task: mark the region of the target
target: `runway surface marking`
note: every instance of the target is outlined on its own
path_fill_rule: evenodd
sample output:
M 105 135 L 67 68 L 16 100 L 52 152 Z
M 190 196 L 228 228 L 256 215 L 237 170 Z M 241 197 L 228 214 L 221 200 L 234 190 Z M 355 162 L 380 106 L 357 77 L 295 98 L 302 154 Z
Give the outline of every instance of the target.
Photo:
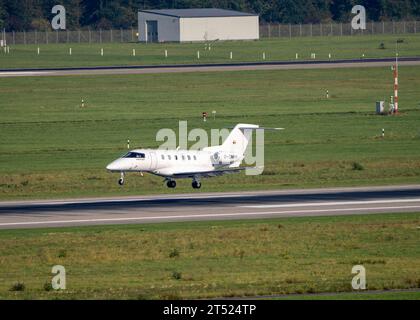
M 195 193 L 167 194 L 144 196 L 122 196 L 105 198 L 101 197 L 93 198 L 85 198 L 46 200 L 12 200 L 0 201 L 0 208 L 4 207 L 13 206 L 40 205 L 54 205 L 77 204 L 110 203 L 114 202 L 125 203 L 144 201 L 167 200 L 215 199 L 232 198 L 241 198 L 245 196 L 285 196 L 287 195 L 302 196 L 314 194 L 333 195 L 337 193 L 350 192 L 364 193 L 369 192 L 386 192 L 395 191 L 404 192 L 405 190 L 418 189 L 416 195 L 420 195 L 420 184 L 418 185 L 384 186 L 370 187 L 347 187 L 327 188 L 305 189 L 285 189 L 279 190 L 231 192 Z
M 330 202 L 316 202 L 300 204 L 296 203 L 297 204 L 282 204 L 260 205 L 251 205 L 237 206 L 243 208 L 270 208 L 291 207 L 295 207 L 318 206 L 330 206 L 349 205 L 366 204 L 393 203 L 416 202 L 420 202 L 420 198 L 415 198 L 413 199 L 407 199 L 385 200 L 376 200 L 356 201 L 352 201 Z
M 387 213 L 413 213 L 420 212 L 420 185 L 408 185 L 404 186 L 372 187 L 280 190 L 215 193 L 176 194 L 134 197 L 136 196 L 60 200 L 16 201 L 0 202 L 0 229 L 78 226 L 112 224 L 147 223 L 177 222 L 190 221 L 275 218 L 353 215 Z
M 0 77 L 33 76 L 49 76 L 106 75 L 139 74 L 171 73 L 194 72 L 227 71 L 262 70 L 279 70 L 331 68 L 349 68 L 372 67 L 388 67 L 394 64 L 394 58 L 362 59 L 348 59 L 332 61 L 276 61 L 261 63 L 245 63 L 190 65 L 156 65 L 134 66 L 110 66 L 70 68 L 44 69 L 28 69 L 4 70 L 0 71 Z M 399 66 L 413 66 L 420 65 L 420 57 L 406 57 L 400 59 Z
M 53 72 L 39 71 L 40 72 L 22 71 L 16 71 L 14 72 L 0 72 L 0 77 L 15 77 L 34 76 L 45 76 L 53 74 Z
M 420 209 L 420 205 L 415 206 L 405 206 L 383 207 L 336 208 L 332 209 L 304 210 L 280 211 L 245 212 L 231 213 L 203 214 L 176 215 L 156 216 L 120 218 L 85 219 L 71 220 L 40 221 L 19 222 L 9 223 L 0 223 L 0 226 L 15 226 L 34 225 L 41 224 L 46 225 L 63 224 L 84 223 L 107 222 L 122 222 L 148 220 L 152 219 L 155 220 L 165 219 L 204 218 L 229 217 L 240 216 L 255 216 L 266 215 L 289 214 L 314 213 L 329 212 L 339 212 L 364 210 L 365 211 L 388 210 L 411 209 Z
M 99 198 L 91 199 L 64 200 L 60 200 L 44 201 L 40 200 L 34 201 L 6 201 L 0 202 L 0 207 L 6 207 L 10 205 L 21 205 L 23 206 L 29 204 L 50 206 L 48 205 L 58 205 L 85 204 L 93 204 L 98 202 L 103 203 L 111 203 L 117 201 L 123 203 L 127 203 L 140 201 L 163 200 L 173 199 L 180 200 L 200 199 L 202 198 L 209 199 L 216 198 L 214 199 L 233 197 L 239 198 L 243 195 L 236 193 L 224 193 L 222 194 L 210 195 L 196 194 L 194 195 L 190 194 L 170 195 L 169 197 L 164 195 L 160 196 L 142 197 L 138 198 L 138 197 L 123 198 L 119 198 L 103 199 Z

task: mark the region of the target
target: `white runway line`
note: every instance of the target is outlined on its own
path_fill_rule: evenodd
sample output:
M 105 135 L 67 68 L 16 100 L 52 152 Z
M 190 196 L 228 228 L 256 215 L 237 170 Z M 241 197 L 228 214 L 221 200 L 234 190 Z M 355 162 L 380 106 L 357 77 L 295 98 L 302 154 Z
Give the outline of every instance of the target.
M 101 69 L 82 69 L 56 70 L 52 69 L 51 72 L 47 71 L 32 72 L 24 71 L 8 71 L 0 72 L 0 77 L 27 76 L 62 76 L 71 75 L 75 76 L 88 75 L 100 75 L 135 74 L 175 73 L 190 72 L 202 72 L 233 71 L 256 70 L 285 70 L 308 69 L 316 69 L 321 68 L 325 69 L 336 68 L 350 68 L 373 67 L 387 67 L 391 65 L 393 61 L 371 61 L 359 62 L 354 60 L 352 61 L 340 61 L 333 63 L 320 62 L 313 64 L 278 64 L 230 65 L 205 65 L 183 66 L 181 65 L 177 67 L 161 65 L 160 67 L 155 66 L 152 68 L 141 68 Z M 399 65 L 408 66 L 420 65 L 420 61 L 400 61 Z
M 354 201 L 350 201 L 328 202 L 312 202 L 308 203 L 302 202 L 304 203 L 282 204 L 258 205 L 242 205 L 236 207 L 245 208 L 272 208 L 293 207 L 297 207 L 320 206 L 333 206 L 348 205 L 371 204 L 376 204 L 397 203 L 420 202 L 420 198 L 415 198 L 413 199 L 406 199 L 384 200 L 376 200 Z
M 207 193 L 192 194 L 190 193 L 174 195 L 165 194 L 161 195 L 141 196 L 129 196 L 105 198 L 84 198 L 68 199 L 46 200 L 34 200 L 12 201 L 0 201 L 0 208 L 4 208 L 10 206 L 45 205 L 80 204 L 90 204 L 116 202 L 154 201 L 159 200 L 186 200 L 197 199 L 226 198 L 231 197 L 238 198 L 245 196 L 255 196 L 262 195 L 266 196 L 285 195 L 310 195 L 316 193 L 334 194 L 334 192 L 352 192 L 375 191 L 389 191 L 391 187 L 387 186 L 373 187 L 369 188 L 363 187 L 324 188 L 310 189 L 273 190 L 271 191 L 249 191 L 239 192 Z M 397 186 L 392 190 L 404 190 L 412 188 L 420 188 L 420 185 L 404 185 L 402 186 Z
M 0 77 L 7 77 L 26 76 L 37 76 L 44 75 L 53 74 L 53 72 L 43 71 L 34 72 L 28 71 L 18 71 L 14 72 L 0 72 Z
M 152 220 L 173 219 L 196 218 L 212 218 L 223 217 L 246 216 L 276 215 L 277 214 L 292 214 L 311 213 L 334 212 L 354 211 L 361 210 L 367 211 L 382 210 L 415 209 L 413 208 L 420 209 L 420 205 L 416 206 L 406 206 L 384 207 L 375 207 L 341 208 L 329 209 L 307 210 L 275 211 L 267 212 L 247 212 L 231 213 L 209 214 L 181 215 L 155 216 L 120 218 L 109 218 L 87 219 L 44 221 L 33 221 L 6 223 L 0 223 L 0 227 L 13 226 L 49 225 L 60 224 L 96 223 L 97 222 L 126 222 L 133 221 Z
M 158 200 L 164 200 L 168 201 L 177 200 L 197 200 L 204 199 L 202 200 L 217 198 L 238 198 L 242 197 L 242 194 L 232 193 L 225 193 L 221 195 L 217 194 L 213 195 L 199 195 L 201 194 L 193 195 L 182 195 L 184 194 L 178 195 L 149 197 L 139 198 L 130 198 L 92 199 L 61 200 L 43 201 L 42 200 L 36 201 L 8 201 L 0 202 L 0 207 L 5 208 L 9 206 L 21 206 L 23 207 L 28 205 L 43 206 L 66 205 L 89 204 L 97 204 L 119 202 L 117 203 L 124 202 L 126 203 L 142 201 L 147 202 L 152 202 Z

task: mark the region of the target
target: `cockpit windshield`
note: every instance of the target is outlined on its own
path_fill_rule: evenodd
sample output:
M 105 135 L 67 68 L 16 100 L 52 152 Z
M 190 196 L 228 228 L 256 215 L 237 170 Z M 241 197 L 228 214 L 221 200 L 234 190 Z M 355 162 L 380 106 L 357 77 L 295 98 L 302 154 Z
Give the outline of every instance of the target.
M 122 157 L 125 158 L 140 158 L 144 159 L 145 158 L 145 154 L 144 153 L 132 152 L 128 152 L 127 154 Z

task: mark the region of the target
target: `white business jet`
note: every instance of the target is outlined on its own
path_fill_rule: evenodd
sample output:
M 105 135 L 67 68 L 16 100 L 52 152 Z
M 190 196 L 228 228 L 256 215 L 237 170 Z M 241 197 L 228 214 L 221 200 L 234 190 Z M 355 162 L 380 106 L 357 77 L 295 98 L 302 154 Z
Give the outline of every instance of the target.
M 240 172 L 248 167 L 240 167 L 246 149 L 248 144 L 248 139 L 244 132 L 245 129 L 261 129 L 266 130 L 268 129 L 279 130 L 283 128 L 262 128 L 257 125 L 249 124 L 237 124 L 230 133 L 222 145 L 203 148 L 202 150 L 177 150 L 143 149 L 136 149 L 129 152 L 122 157 L 117 159 L 108 165 L 106 169 L 113 172 L 120 172 L 121 176 L 117 183 L 124 185 L 124 172 L 147 172 L 164 178 L 168 187 L 171 188 L 176 188 L 176 179 L 183 178 L 192 178 L 192 188 L 198 189 L 201 188 L 200 178 L 219 176 L 225 174 Z

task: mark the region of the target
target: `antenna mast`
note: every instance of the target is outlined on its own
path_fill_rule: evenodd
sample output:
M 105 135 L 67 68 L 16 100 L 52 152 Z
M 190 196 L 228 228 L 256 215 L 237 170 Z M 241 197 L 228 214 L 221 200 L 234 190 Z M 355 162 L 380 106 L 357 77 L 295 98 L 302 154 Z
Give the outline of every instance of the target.
M 394 113 L 398 113 L 398 41 L 396 44 L 396 53 L 394 71 Z

